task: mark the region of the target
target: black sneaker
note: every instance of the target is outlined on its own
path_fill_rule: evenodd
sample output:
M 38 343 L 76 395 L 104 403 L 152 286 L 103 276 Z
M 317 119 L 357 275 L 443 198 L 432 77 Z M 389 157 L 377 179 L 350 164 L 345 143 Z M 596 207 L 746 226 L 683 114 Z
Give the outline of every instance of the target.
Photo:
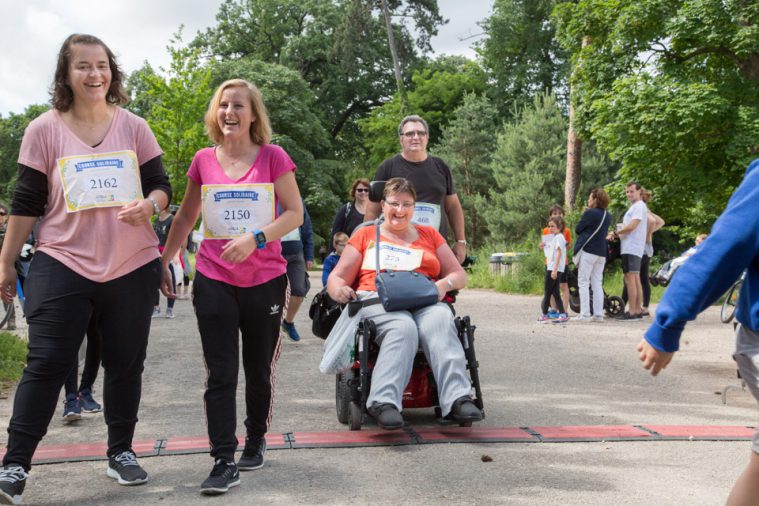
M 200 492 L 206 495 L 217 495 L 225 493 L 232 487 L 239 485 L 240 481 L 238 469 L 234 462 L 233 462 L 221 458 L 216 460 L 215 464 L 209 476 L 201 485 Z
M 28 475 L 22 467 L 16 464 L 10 464 L 0 470 L 0 503 L 16 505 L 22 504 L 22 495 Z
M 458 422 L 470 422 L 481 421 L 483 418 L 481 410 L 477 407 L 471 397 L 472 396 L 468 396 L 463 396 L 454 401 L 450 413 L 444 418 Z
M 247 436 L 245 447 L 237 464 L 238 469 L 242 471 L 255 470 L 263 467 L 264 463 L 264 456 L 266 449 L 266 441 L 264 437 L 255 437 Z
M 367 411 L 372 418 L 374 418 L 378 425 L 385 430 L 395 430 L 400 429 L 404 426 L 404 421 L 401 414 L 395 405 L 388 403 L 376 403 L 369 407 Z
M 148 474 L 139 465 L 134 452 L 130 450 L 126 450 L 114 456 L 110 456 L 107 471 L 107 475 L 112 478 L 117 479 L 120 485 L 129 486 L 142 484 L 148 482 Z

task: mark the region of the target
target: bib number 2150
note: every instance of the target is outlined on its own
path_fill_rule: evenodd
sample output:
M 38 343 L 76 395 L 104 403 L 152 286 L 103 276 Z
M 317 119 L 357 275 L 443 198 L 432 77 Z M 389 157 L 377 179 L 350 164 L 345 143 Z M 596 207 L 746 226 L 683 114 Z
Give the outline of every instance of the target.
M 224 220 L 232 220 L 236 221 L 243 220 L 249 220 L 251 216 L 250 210 L 244 209 L 228 209 L 224 211 Z

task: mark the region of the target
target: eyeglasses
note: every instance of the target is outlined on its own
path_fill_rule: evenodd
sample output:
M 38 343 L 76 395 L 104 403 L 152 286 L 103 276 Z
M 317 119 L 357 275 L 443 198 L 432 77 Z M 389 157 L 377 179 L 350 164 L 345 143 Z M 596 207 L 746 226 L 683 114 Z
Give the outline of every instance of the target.
M 407 139 L 411 139 L 415 136 L 417 136 L 421 138 L 427 136 L 427 132 L 426 131 L 418 130 L 411 130 L 413 131 L 409 131 L 401 133 L 401 136 L 405 136 Z
M 400 209 L 402 208 L 406 210 L 410 209 L 414 207 L 414 203 L 412 202 L 402 202 L 404 203 L 399 202 L 385 201 L 385 204 L 395 209 Z
M 361 193 L 368 193 L 369 191 L 369 189 L 365 188 L 356 188 L 356 190 L 354 191 Z

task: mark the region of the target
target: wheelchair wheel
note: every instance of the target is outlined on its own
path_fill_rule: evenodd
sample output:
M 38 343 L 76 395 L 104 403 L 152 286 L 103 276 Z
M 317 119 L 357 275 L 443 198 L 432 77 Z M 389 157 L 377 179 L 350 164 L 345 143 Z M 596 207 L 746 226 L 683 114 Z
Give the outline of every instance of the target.
M 349 407 L 350 414 L 349 419 L 349 427 L 351 431 L 357 431 L 361 429 L 363 414 L 361 407 L 357 404 L 353 402 L 350 402 Z
M 348 382 L 352 377 L 351 371 L 347 371 L 336 374 L 336 409 L 338 421 L 343 424 L 348 424 L 350 420 L 351 391 Z
M 575 313 L 579 314 L 580 312 L 580 300 L 579 293 L 575 294 L 570 293 L 569 302 L 570 309 Z
M 624 311 L 625 304 L 622 298 L 618 296 L 611 296 L 606 299 L 605 304 L 605 308 L 607 312 L 610 316 L 617 316 L 623 313 Z
M 721 309 L 720 318 L 723 323 L 729 323 L 734 318 L 738 296 L 742 283 L 740 280 L 731 287 L 726 296 Z

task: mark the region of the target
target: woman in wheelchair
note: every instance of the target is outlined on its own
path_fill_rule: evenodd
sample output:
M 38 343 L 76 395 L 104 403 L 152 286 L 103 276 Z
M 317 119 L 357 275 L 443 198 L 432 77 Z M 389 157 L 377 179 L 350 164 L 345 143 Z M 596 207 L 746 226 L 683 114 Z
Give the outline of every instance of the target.
M 403 392 L 411 376 L 414 358 L 420 343 L 433 372 L 438 388 L 439 405 L 445 418 L 459 422 L 481 421 L 483 415 L 472 400 L 470 380 L 467 375 L 465 354 L 458 339 L 451 308 L 442 301 L 448 291 L 461 289 L 466 285 L 467 277 L 444 238 L 432 227 L 412 224 L 416 195 L 414 185 L 404 178 L 393 178 L 386 183 L 381 204 L 384 220 L 380 226 L 380 268 L 401 271 L 416 271 L 433 279 L 438 291 L 438 303 L 414 310 L 386 312 L 381 304 L 366 305 L 360 309 L 362 317 L 369 317 L 375 322 L 380 350 L 373 370 L 370 390 L 367 400 L 367 411 L 384 430 L 400 429 L 404 423 L 401 413 Z M 353 234 L 327 283 L 328 294 L 337 302 L 346 303 L 357 298 L 366 299 L 371 292 L 376 292 L 375 281 L 376 273 L 375 226 L 362 227 Z

